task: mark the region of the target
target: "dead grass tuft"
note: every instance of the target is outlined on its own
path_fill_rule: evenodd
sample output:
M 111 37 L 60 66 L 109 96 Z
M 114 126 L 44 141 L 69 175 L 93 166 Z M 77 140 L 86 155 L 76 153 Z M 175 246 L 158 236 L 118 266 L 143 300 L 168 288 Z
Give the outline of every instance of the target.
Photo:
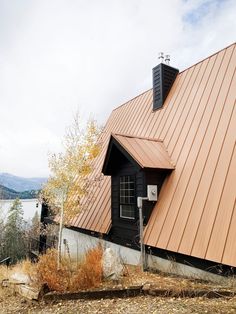
M 79 266 L 76 272 L 71 279 L 71 282 L 69 290 L 72 291 L 88 289 L 90 288 L 97 287 L 101 284 L 102 280 L 102 260 L 103 250 L 101 245 L 98 245 L 98 246 L 92 249 L 88 250 L 84 260 Z
M 69 285 L 69 278 L 68 261 L 62 258 L 60 270 L 57 269 L 57 251 L 54 249 L 50 249 L 52 250 L 48 250 L 46 254 L 40 256 L 37 266 L 37 278 L 38 282 L 42 285 L 47 284 L 50 290 L 54 290 L 59 292 L 63 292 L 67 290 Z
M 9 275 L 9 271 L 8 267 L 4 265 L 0 265 L 0 281 L 1 283 L 3 279 L 7 279 Z
M 25 259 L 27 260 L 24 260 L 11 267 L 9 271 L 9 276 L 13 275 L 14 273 L 18 273 L 23 274 L 28 276 L 30 281 L 30 284 L 35 285 L 33 284 L 37 283 L 37 266 L 34 262 L 33 264 L 29 259 Z

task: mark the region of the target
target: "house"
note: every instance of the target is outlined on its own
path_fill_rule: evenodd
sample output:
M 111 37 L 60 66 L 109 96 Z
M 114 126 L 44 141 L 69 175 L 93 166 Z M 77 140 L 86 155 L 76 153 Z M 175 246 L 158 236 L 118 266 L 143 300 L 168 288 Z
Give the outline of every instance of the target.
M 128 251 L 133 252 L 130 256 L 138 255 L 140 249 L 137 201 L 138 196 L 147 197 L 147 185 L 157 186 L 158 201 L 143 201 L 144 231 L 144 243 L 149 265 L 153 257 L 157 258 L 156 263 L 159 268 L 168 257 L 182 265 L 185 264 L 204 269 L 223 270 L 233 270 L 236 265 L 236 149 L 236 72 L 236 49 L 235 43 L 181 72 L 169 65 L 162 63 L 153 69 L 153 88 L 134 98 L 112 111 L 102 135 L 103 149 L 95 163 L 92 176 L 94 180 L 84 204 L 87 208 L 72 221 L 70 229 L 64 230 L 64 237 L 73 244 L 73 237 L 82 237 L 79 245 L 86 239 L 94 243 L 95 239 L 102 237 L 106 243 L 114 244 L 128 256 Z M 71 245 L 72 251 L 75 244 Z

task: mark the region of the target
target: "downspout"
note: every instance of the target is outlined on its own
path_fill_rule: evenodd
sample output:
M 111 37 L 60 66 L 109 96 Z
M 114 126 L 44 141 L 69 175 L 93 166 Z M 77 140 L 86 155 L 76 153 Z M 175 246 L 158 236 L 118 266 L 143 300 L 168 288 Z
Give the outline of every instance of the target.
M 144 271 L 146 267 L 145 252 L 145 247 L 143 239 L 143 204 L 143 200 L 148 200 L 148 197 L 137 197 L 137 204 L 139 211 L 139 217 L 140 241 L 140 262 L 141 270 Z

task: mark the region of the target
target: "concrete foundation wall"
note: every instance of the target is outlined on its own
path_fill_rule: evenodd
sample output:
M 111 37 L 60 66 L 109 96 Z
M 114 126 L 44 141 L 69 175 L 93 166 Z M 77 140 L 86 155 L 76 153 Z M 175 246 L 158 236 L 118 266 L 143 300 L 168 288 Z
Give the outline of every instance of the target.
M 134 265 L 140 265 L 140 252 L 120 245 L 115 244 L 111 242 L 100 239 L 87 235 L 65 228 L 63 230 L 63 235 L 62 239 L 65 239 L 67 243 L 69 248 L 70 256 L 74 259 L 80 259 L 87 250 L 97 246 L 100 242 L 104 248 L 110 248 L 114 250 L 121 258 L 124 263 Z M 146 264 L 149 269 L 157 270 L 164 273 L 175 274 L 191 278 L 200 279 L 211 281 L 217 283 L 222 283 L 224 280 L 226 284 L 228 279 L 199 269 L 176 262 L 172 260 L 168 260 L 152 255 L 146 255 Z M 63 254 L 67 254 L 67 250 L 66 245 L 63 245 Z
M 107 248 L 112 248 L 121 258 L 123 262 L 129 264 L 134 265 L 138 265 L 140 261 L 140 255 L 138 251 L 125 247 L 115 244 L 111 242 L 100 239 L 84 234 L 65 228 L 63 229 L 62 238 L 63 240 L 66 239 L 69 248 L 70 256 L 75 260 L 85 253 L 89 249 L 94 247 L 101 243 L 104 249 Z M 63 254 L 66 254 L 66 246 L 63 244 L 62 249 Z

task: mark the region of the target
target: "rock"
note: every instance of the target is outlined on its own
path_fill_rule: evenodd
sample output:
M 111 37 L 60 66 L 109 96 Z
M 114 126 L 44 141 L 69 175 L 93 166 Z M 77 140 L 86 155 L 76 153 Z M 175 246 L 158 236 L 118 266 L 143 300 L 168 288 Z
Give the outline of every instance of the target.
M 15 288 L 18 293 L 22 296 L 30 300 L 37 300 L 39 299 L 39 295 L 40 293 L 39 289 L 33 288 L 29 286 L 25 285 L 20 285 Z
M 15 273 L 11 275 L 10 279 L 13 280 L 17 281 L 22 283 L 29 284 L 31 281 L 30 277 L 26 274 L 19 272 L 15 272 Z
M 124 268 L 120 258 L 111 248 L 106 248 L 103 254 L 103 258 L 102 262 L 103 266 L 103 275 L 105 279 L 118 280 L 123 274 L 123 272 Z
M 142 288 L 143 293 L 147 295 L 148 293 L 149 295 L 149 291 L 151 287 L 151 284 L 144 284 Z

